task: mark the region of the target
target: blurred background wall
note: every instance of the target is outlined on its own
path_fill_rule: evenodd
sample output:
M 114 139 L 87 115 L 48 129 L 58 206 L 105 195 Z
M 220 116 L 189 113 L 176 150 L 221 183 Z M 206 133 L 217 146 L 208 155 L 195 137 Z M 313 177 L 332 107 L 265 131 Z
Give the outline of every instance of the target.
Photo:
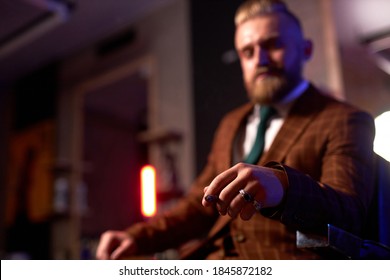
M 108 229 L 121 229 L 135 222 L 148 219 L 141 214 L 139 170 L 146 164 L 153 164 L 157 169 L 158 213 L 167 208 L 188 189 L 192 181 L 205 164 L 215 128 L 223 114 L 246 100 L 241 78 L 241 71 L 234 50 L 234 11 L 241 1 L 206 0 L 102 1 L 91 0 L 79 1 L 54 1 L 16 0 L 0 0 L 0 156 L 0 250 L 2 258 L 25 258 L 68 259 L 93 258 L 93 249 L 101 232 Z M 301 19 L 306 36 L 314 41 L 315 53 L 306 70 L 306 76 L 325 91 L 368 111 L 375 117 L 390 109 L 390 77 L 385 62 L 389 57 L 390 20 L 386 14 L 390 9 L 390 2 L 385 0 L 285 0 Z

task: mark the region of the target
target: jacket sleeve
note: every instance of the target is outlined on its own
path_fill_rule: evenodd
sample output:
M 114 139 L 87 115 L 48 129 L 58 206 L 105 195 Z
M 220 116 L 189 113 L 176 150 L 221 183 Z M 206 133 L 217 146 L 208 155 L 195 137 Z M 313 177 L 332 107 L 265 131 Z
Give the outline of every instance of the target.
M 325 140 L 321 150 L 321 159 L 319 177 L 315 178 L 283 163 L 270 163 L 269 167 L 283 170 L 287 179 L 286 191 L 284 200 L 280 207 L 273 209 L 264 209 L 263 214 L 269 217 L 277 218 L 284 224 L 302 231 L 325 233 L 328 224 L 332 224 L 356 234 L 360 234 L 365 222 L 369 206 L 373 195 L 374 185 L 374 155 L 372 147 L 374 133 L 374 125 L 371 116 L 363 112 L 354 111 L 328 122 L 328 127 L 324 128 Z

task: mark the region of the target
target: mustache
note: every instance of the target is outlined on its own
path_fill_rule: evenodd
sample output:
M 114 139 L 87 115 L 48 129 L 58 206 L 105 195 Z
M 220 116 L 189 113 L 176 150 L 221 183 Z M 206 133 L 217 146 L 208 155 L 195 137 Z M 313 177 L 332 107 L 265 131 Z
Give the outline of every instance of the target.
M 263 74 L 280 75 L 281 75 L 285 72 L 284 71 L 282 68 L 274 67 L 264 66 L 260 66 L 262 67 L 258 67 L 255 72 L 255 78 Z

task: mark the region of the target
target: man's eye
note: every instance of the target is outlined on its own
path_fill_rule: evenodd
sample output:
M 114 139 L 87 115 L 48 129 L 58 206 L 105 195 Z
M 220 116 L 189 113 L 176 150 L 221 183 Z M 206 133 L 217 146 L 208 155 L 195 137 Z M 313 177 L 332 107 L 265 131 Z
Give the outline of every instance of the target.
M 248 58 L 252 57 L 254 53 L 254 50 L 251 48 L 247 48 L 243 50 L 242 49 L 242 53 L 241 51 L 243 57 Z

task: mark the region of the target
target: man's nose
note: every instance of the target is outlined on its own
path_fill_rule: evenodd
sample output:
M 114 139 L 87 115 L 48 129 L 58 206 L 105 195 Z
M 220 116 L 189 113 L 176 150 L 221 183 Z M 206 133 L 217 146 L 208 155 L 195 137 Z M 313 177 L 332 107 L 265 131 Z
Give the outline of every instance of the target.
M 270 62 L 269 53 L 267 50 L 260 48 L 259 48 L 257 56 L 258 56 L 257 61 L 258 66 L 265 66 L 269 65 Z

